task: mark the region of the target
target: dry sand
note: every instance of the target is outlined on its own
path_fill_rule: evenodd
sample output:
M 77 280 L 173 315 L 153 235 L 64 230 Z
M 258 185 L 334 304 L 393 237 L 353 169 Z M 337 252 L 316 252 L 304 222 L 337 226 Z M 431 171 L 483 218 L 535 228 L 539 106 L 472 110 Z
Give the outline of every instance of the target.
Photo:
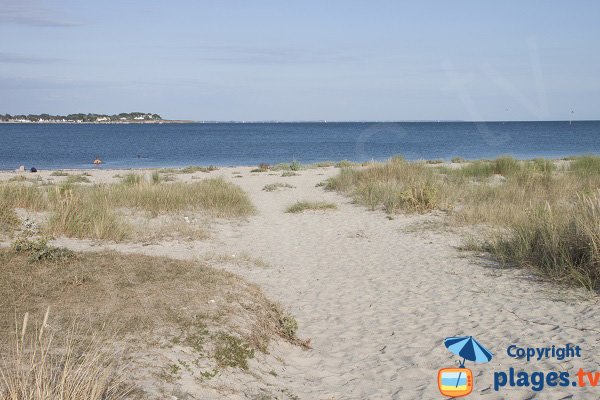
M 324 190 L 315 185 L 338 172 L 336 168 L 322 168 L 299 171 L 300 176 L 282 177 L 280 172 L 251 173 L 247 166 L 193 174 L 197 178 L 221 176 L 239 185 L 248 192 L 258 210 L 257 214 L 244 221 L 214 221 L 210 227 L 211 238 L 200 241 L 174 241 L 139 244 L 128 243 L 114 244 L 59 238 L 54 243 L 79 250 L 115 249 L 121 251 L 188 259 L 219 255 L 222 259 L 250 256 L 266 263 L 224 263 L 227 268 L 260 285 L 271 299 L 279 302 L 298 319 L 300 337 L 312 339 L 312 349 L 308 351 L 282 343 L 274 344 L 270 355 L 252 361 L 251 368 L 258 371 L 255 376 L 243 378 L 238 374 L 228 382 L 222 378 L 218 383 L 231 388 L 231 392 L 221 389 L 224 398 L 255 398 L 270 386 L 277 398 L 323 399 L 441 399 L 436 382 L 438 368 L 456 366 L 459 359 L 444 348 L 443 339 L 448 336 L 473 335 L 496 355 L 490 364 L 466 363 L 475 375 L 475 396 L 490 399 L 532 399 L 600 398 L 600 388 L 548 388 L 537 394 L 529 388 L 503 388 L 499 393 L 492 389 L 493 371 L 507 371 L 510 366 L 528 371 L 553 371 L 600 370 L 598 341 L 600 329 L 596 298 L 583 291 L 542 282 L 525 271 L 499 269 L 493 262 L 457 250 L 465 235 L 442 227 L 443 215 L 398 216 L 390 220 L 381 212 L 373 212 L 352 204 L 348 198 Z M 576 360 L 528 362 L 508 358 L 505 350 L 511 343 L 525 347 L 563 345 L 567 343 L 580 345 L 582 357 Z M 323 200 L 337 203 L 338 210 L 288 214 L 284 209 L 298 200 Z M 213 398 L 217 393 L 190 381 L 181 383 L 179 398 Z M 114 175 L 130 172 L 94 170 L 90 178 L 95 182 L 117 181 Z M 263 185 L 282 181 L 295 186 L 272 192 L 262 191 Z M 180 180 L 192 180 L 192 175 L 175 175 Z M 0 179 L 7 179 L 15 173 L 0 173 Z M 46 179 L 50 173 L 42 171 L 39 175 Z M 55 183 L 65 178 L 54 177 Z M 272 370 L 277 376 L 267 375 Z

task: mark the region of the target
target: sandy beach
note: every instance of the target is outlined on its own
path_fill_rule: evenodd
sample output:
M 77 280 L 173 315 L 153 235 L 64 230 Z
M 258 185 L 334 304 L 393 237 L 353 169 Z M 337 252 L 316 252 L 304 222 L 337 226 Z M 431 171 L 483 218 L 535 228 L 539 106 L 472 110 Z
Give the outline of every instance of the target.
M 501 269 L 492 261 L 473 253 L 459 250 L 468 230 L 449 228 L 443 212 L 389 217 L 379 211 L 370 211 L 338 193 L 323 190 L 319 183 L 337 174 L 339 169 L 331 167 L 300 170 L 296 176 L 281 177 L 281 172 L 251 172 L 251 167 L 237 167 L 175 176 L 182 181 L 221 177 L 238 185 L 248 193 L 257 210 L 256 214 L 242 220 L 215 219 L 208 223 L 208 236 L 203 240 L 157 239 L 140 242 L 133 240 L 119 243 L 57 237 L 50 243 L 78 251 L 112 250 L 123 253 L 153 255 L 185 260 L 217 260 L 214 264 L 241 276 L 262 288 L 269 298 L 279 303 L 298 320 L 298 337 L 310 339 L 311 348 L 307 350 L 281 341 L 272 343 L 268 353 L 250 360 L 252 374 L 230 371 L 202 384 L 184 377 L 174 384 L 179 394 L 171 398 L 424 399 L 440 398 L 436 383 L 438 368 L 458 366 L 458 359 L 444 348 L 443 339 L 450 336 L 473 335 L 496 355 L 491 365 L 466 364 L 474 373 L 477 394 L 487 399 L 526 399 L 537 398 L 530 388 L 504 388 L 500 393 L 492 390 L 493 372 L 511 367 L 528 370 L 568 370 L 581 367 L 597 369 L 599 317 L 596 312 L 597 299 L 588 292 L 545 282 L 525 270 Z M 583 351 L 580 359 L 533 361 L 527 364 L 507 356 L 506 349 L 511 344 L 527 347 L 567 343 L 578 344 Z M 311 211 L 295 214 L 284 211 L 298 200 L 325 201 L 338 205 L 336 210 Z M 71 174 L 86 172 L 91 183 L 115 183 L 126 171 L 96 169 L 83 171 L 66 171 Z M 572 399 L 574 387 L 545 390 L 543 399 Z M 52 176 L 50 170 L 24 176 L 59 182 L 65 177 Z M 597 388 L 576 388 L 575 398 L 593 398 Z M 290 184 L 272 192 L 262 190 L 266 185 L 279 182 Z M 40 215 L 20 210 L 21 216 L 36 220 Z M 19 173 L 1 172 L 0 180 L 8 180 Z M 249 258 L 258 262 L 239 262 Z M 151 171 L 133 171 L 142 175 Z M 182 215 L 189 221 L 194 215 Z

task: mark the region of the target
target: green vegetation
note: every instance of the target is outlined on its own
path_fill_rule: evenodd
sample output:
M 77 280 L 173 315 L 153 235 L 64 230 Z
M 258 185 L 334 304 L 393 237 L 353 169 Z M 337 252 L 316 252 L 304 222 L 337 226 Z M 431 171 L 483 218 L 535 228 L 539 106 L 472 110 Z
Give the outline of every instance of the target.
M 191 174 L 197 172 L 202 172 L 206 173 L 214 171 L 219 169 L 216 167 L 211 165 L 211 166 L 206 167 L 200 166 L 190 166 L 177 170 L 175 170 L 176 173 L 185 174 Z
M 45 260 L 52 260 L 54 261 L 67 259 L 73 257 L 74 253 L 68 249 L 64 248 L 49 246 L 45 238 L 31 239 L 24 237 L 19 237 L 11 244 L 11 248 L 17 253 L 23 253 L 29 255 L 29 260 L 33 262 L 37 262 Z
M 219 367 L 229 367 L 240 368 L 244 370 L 249 370 L 248 359 L 254 358 L 254 350 L 249 344 L 234 336 L 226 333 L 220 333 L 216 338 L 216 348 L 214 356 Z
M 299 201 L 294 204 L 288 207 L 286 210 L 287 213 L 300 213 L 309 210 L 332 210 L 337 209 L 337 205 L 333 203 L 326 202 L 320 201 Z
M 294 160 L 290 163 L 281 163 L 274 166 L 271 169 L 275 171 L 283 170 L 284 171 L 298 171 L 304 169 L 304 167 L 299 161 L 295 160 Z
M 281 176 L 281 177 L 285 177 L 298 176 L 299 174 L 293 171 L 284 171 Z
M 129 113 L 123 113 L 111 115 L 101 114 L 94 114 L 90 113 L 86 114 L 81 113 L 64 115 L 35 114 L 21 115 L 0 114 L 0 121 L 18 121 L 41 122 L 47 121 L 52 122 L 121 122 L 125 121 L 129 122 L 136 121 L 158 121 L 162 120 L 161 116 L 157 114 L 134 112 Z
M 293 316 L 285 314 L 281 316 L 280 320 L 280 324 L 284 337 L 295 338 L 298 328 L 298 324 L 296 320 Z

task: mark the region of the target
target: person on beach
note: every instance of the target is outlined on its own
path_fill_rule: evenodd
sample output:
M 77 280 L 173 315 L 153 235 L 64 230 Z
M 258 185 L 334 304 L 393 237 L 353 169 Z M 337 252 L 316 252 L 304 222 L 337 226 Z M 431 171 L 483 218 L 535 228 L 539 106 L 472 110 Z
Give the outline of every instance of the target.
M 98 155 L 95 160 L 93 162 L 94 165 L 97 166 L 101 165 L 103 162 Z

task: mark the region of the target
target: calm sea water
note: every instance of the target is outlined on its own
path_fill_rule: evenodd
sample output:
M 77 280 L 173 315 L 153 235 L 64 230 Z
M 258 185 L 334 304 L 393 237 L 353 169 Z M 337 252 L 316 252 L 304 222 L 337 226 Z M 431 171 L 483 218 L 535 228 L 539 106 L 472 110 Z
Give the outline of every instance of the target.
M 276 163 L 297 160 L 303 163 L 346 159 L 355 161 L 382 160 L 399 153 L 408 159 L 449 159 L 455 155 L 470 159 L 489 158 L 509 154 L 517 158 L 558 157 L 591 153 L 600 154 L 600 121 L 576 122 L 502 122 L 471 123 L 457 122 L 373 123 L 285 123 L 225 124 L 98 125 L 54 124 L 0 124 L 0 169 L 14 169 L 23 163 L 27 168 L 34 166 L 39 169 L 72 168 L 91 168 L 94 157 L 99 156 L 105 161 L 103 168 L 173 167 L 191 165 L 255 165 L 261 162 Z

